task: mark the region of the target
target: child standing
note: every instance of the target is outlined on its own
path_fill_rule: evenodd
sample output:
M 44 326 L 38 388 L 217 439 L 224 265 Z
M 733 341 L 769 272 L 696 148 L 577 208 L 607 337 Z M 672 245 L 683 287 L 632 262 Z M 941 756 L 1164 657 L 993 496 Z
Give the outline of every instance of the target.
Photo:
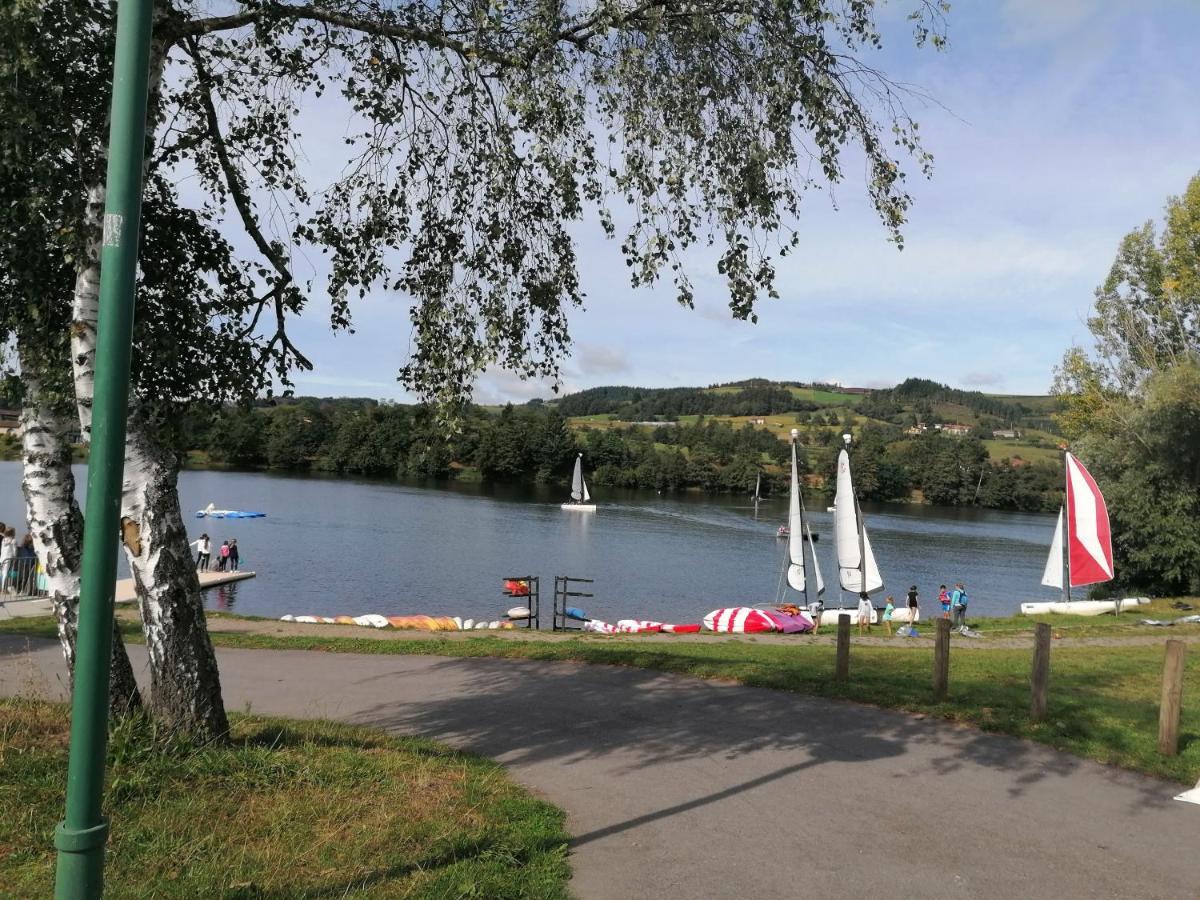
M 887 630 L 888 636 L 892 635 L 892 629 L 891 624 L 894 611 L 894 599 L 892 595 L 888 595 L 886 599 L 886 604 L 883 615 L 883 622 Z
M 217 570 L 223 572 L 225 571 L 229 561 L 230 549 L 228 541 L 223 541 L 219 549 L 218 555 Z
M 906 601 L 908 612 L 908 626 L 910 633 L 915 631 L 915 626 L 919 618 L 919 608 L 918 591 L 916 585 L 912 585 L 908 592 Z
M 857 616 L 858 620 L 858 629 L 860 634 L 869 633 L 871 617 L 873 610 L 867 592 L 860 593 Z
M 947 619 L 951 618 L 951 598 L 946 585 L 942 584 L 940 586 L 938 599 L 943 611 L 942 617 Z

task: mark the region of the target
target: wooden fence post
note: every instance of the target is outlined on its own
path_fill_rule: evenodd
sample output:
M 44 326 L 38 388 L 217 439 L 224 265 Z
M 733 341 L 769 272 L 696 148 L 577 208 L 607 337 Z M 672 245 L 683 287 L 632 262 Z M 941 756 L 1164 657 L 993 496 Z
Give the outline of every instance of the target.
M 948 689 L 951 620 L 943 618 L 939 618 L 936 623 L 937 628 L 934 651 L 933 686 L 934 702 L 940 702 L 946 698 Z
M 1047 688 L 1050 664 L 1051 626 L 1046 623 L 1038 623 L 1035 628 L 1035 644 L 1031 677 L 1031 718 L 1035 723 L 1044 720 L 1047 712 Z
M 1165 755 L 1175 755 L 1178 751 L 1178 741 L 1186 644 L 1182 640 L 1166 640 L 1160 712 L 1158 746 L 1159 752 Z
M 848 682 L 849 668 L 850 621 L 849 614 L 841 613 L 838 620 L 835 677 L 835 681 L 842 683 Z

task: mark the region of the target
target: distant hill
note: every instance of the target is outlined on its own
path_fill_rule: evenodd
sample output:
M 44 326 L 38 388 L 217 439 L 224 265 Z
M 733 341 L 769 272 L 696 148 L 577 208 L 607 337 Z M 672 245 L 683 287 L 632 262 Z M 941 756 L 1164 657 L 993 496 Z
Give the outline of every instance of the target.
M 910 378 L 892 388 L 872 390 L 790 381 L 779 382 L 755 378 L 704 387 L 651 388 L 630 386 L 607 386 L 588 389 L 550 401 L 566 417 L 605 416 L 620 422 L 669 421 L 685 416 L 762 416 L 844 409 L 862 417 L 901 426 L 913 426 L 919 423 L 954 423 L 998 429 L 1015 428 L 1053 432 L 1057 430 L 1052 417 L 1058 406 L 1054 397 L 995 395 L 957 389 L 926 379 Z

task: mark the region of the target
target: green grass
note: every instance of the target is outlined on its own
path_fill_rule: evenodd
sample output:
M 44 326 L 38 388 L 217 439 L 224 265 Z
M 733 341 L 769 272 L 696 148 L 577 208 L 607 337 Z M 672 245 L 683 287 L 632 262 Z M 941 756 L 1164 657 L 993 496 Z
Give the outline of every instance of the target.
M 789 387 L 788 389 L 793 396 L 816 404 L 820 406 L 854 406 L 861 402 L 863 395 L 855 394 L 848 394 L 821 389 Z
M 104 807 L 113 827 L 107 856 L 106 883 L 108 897 L 392 897 L 565 898 L 568 867 L 563 813 L 514 786 L 498 765 L 422 739 L 389 737 L 375 731 L 332 724 L 237 716 L 228 746 L 195 746 L 158 732 L 143 719 L 116 724 L 110 740 L 108 777 Z M 69 715 L 63 705 L 17 698 L 0 704 L 0 895 L 29 897 L 53 894 L 52 830 L 62 811 Z

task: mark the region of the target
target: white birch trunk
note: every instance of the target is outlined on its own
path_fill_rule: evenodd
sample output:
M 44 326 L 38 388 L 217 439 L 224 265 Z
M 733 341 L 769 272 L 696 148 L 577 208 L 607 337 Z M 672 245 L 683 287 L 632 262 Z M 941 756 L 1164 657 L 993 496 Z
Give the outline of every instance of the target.
M 175 453 L 157 444 L 136 408 L 128 420 L 122 511 L 123 546 L 136 584 L 151 670 L 151 709 L 156 717 L 205 740 L 219 738 L 228 731 L 216 659 L 207 630 L 199 582 L 179 504 L 177 485 L 178 463 Z
M 87 203 L 83 225 L 84 242 L 83 251 L 77 265 L 73 299 L 71 331 L 71 349 L 77 407 L 82 438 L 86 442 L 90 441 L 94 392 L 94 371 L 96 351 L 96 330 L 99 314 L 100 260 L 105 189 L 103 184 L 94 184 L 87 190 Z
M 228 730 L 215 656 L 208 636 L 198 581 L 180 511 L 177 490 L 178 461 L 171 452 L 156 443 L 134 401 L 128 423 L 122 505 L 122 535 L 127 559 L 135 580 L 150 663 L 151 685 L 149 708 L 157 718 L 202 740 L 220 739 Z M 89 209 L 85 218 L 86 250 L 77 266 L 71 330 L 73 376 L 81 429 L 86 440 L 90 437 L 95 368 L 103 188 L 97 185 L 88 190 Z M 165 48 L 156 42 L 151 51 L 148 129 L 152 129 L 157 113 L 157 96 L 165 64 Z
M 45 575 L 57 622 L 59 637 L 73 688 L 82 554 L 83 520 L 74 493 L 75 482 L 71 467 L 71 448 L 66 440 L 67 424 L 57 412 L 44 402 L 39 382 L 26 371 L 23 379 L 26 390 L 26 399 L 21 418 L 24 475 L 22 484 L 29 525 L 38 559 Z M 141 702 L 133 670 L 117 625 L 113 620 L 109 697 L 110 715 L 118 717 L 141 708 Z

